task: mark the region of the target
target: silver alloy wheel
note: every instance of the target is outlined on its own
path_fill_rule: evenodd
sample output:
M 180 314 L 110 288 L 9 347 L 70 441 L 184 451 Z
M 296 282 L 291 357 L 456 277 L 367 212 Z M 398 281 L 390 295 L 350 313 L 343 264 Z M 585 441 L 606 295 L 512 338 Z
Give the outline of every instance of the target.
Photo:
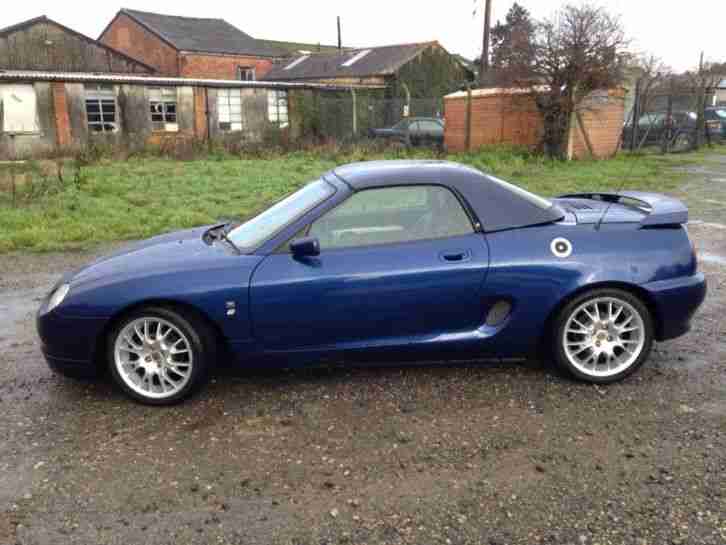
M 643 319 L 639 312 L 629 303 L 616 297 L 599 297 L 584 302 L 573 311 L 567 320 L 563 333 L 562 341 L 567 359 L 581 373 L 594 377 L 609 377 L 623 372 L 635 363 L 642 352 L 645 344 L 645 327 Z
M 173 396 L 185 387 L 191 378 L 193 365 L 193 355 L 190 342 L 178 327 L 163 319 L 154 317 L 140 317 L 132 321 L 123 328 L 115 340 L 114 353 L 114 363 L 120 377 L 129 388 L 145 397 L 159 399 Z

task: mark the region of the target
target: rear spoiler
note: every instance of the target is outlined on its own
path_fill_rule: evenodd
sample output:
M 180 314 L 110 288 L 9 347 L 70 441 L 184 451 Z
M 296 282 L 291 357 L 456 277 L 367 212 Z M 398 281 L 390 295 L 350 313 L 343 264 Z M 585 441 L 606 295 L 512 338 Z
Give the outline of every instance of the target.
M 562 195 L 561 198 L 576 198 L 600 200 L 605 202 L 629 205 L 637 207 L 646 214 L 640 224 L 645 227 L 652 226 L 686 224 L 688 220 L 688 208 L 679 200 L 662 194 L 636 191 L 623 191 L 618 193 L 598 192 Z

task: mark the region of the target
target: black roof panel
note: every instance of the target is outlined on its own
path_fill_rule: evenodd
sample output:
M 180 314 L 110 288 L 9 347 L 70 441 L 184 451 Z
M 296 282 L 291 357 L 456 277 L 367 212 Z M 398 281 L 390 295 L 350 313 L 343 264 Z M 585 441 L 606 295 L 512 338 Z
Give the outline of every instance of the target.
M 136 21 L 180 51 L 226 54 L 237 54 L 270 57 L 283 56 L 285 52 L 254 38 L 222 19 L 210 18 L 195 18 L 160 14 L 123 8 L 119 13 L 125 14 Z
M 542 224 L 560 220 L 565 216 L 563 212 L 557 205 L 541 206 L 544 200 L 517 187 L 470 167 L 448 161 L 426 160 L 401 160 L 397 161 L 376 161 L 356 163 L 338 167 L 325 176 L 333 175 L 347 183 L 355 191 L 373 188 L 402 185 L 439 184 L 453 189 L 465 198 L 477 216 L 484 231 L 490 232 Z
M 313 54 L 302 60 L 304 56 L 300 55 L 275 65 L 270 72 L 265 75 L 264 79 L 278 81 L 308 79 L 328 79 L 352 77 L 381 76 L 393 74 L 402 66 L 414 58 L 423 51 L 435 45 L 436 42 L 417 43 L 347 50 L 337 53 Z M 343 66 L 346 62 L 350 61 L 360 53 L 360 58 L 348 66 Z

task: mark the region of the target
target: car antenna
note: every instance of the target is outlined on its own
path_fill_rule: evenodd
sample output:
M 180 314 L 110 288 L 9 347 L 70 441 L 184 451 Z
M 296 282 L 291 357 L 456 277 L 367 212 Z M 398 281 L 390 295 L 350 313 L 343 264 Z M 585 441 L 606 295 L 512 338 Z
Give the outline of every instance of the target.
M 617 201 L 619 196 L 619 193 L 623 191 L 626 183 L 632 174 L 635 167 L 635 163 L 632 163 L 628 174 L 624 176 L 619 188 L 615 194 L 615 196 L 608 204 L 603 213 L 599 219 L 595 227 L 596 232 L 600 230 L 606 216 L 613 203 Z M 636 159 L 633 159 L 634 162 Z

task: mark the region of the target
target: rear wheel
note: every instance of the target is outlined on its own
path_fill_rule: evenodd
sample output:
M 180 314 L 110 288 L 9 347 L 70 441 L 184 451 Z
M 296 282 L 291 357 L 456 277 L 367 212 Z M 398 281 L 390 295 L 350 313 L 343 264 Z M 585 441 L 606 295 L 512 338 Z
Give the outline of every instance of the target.
M 108 344 L 110 369 L 116 383 L 127 395 L 140 402 L 152 405 L 166 405 L 178 402 L 188 396 L 206 380 L 213 358 L 214 344 L 208 327 L 201 320 L 164 307 L 146 307 L 138 310 L 125 317 L 111 332 Z
M 558 317 L 556 324 L 556 343 L 555 357 L 560 367 L 579 379 L 596 383 L 608 383 L 620 380 L 637 370 L 649 357 L 653 341 L 653 325 L 650 313 L 641 300 L 629 292 L 617 289 L 600 289 L 583 294 L 564 307 Z

